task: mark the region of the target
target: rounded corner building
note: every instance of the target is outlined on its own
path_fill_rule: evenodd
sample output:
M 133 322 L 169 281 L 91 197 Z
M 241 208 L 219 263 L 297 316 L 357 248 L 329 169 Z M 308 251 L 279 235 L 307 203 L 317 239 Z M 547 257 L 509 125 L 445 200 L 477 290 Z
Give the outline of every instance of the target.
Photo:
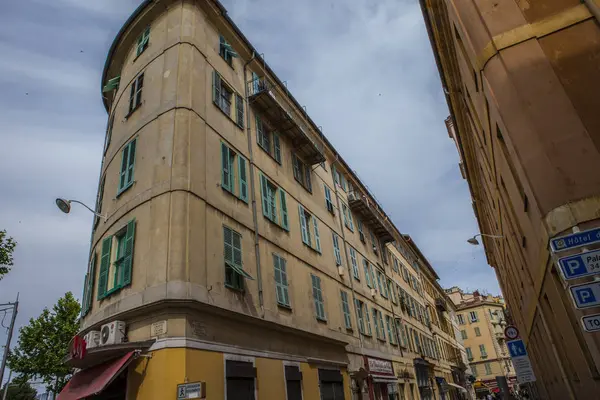
M 107 218 L 96 219 L 84 289 L 79 349 L 70 353 L 66 364 L 78 369 L 58 399 L 308 399 L 453 399 L 468 388 L 466 355 L 456 332 L 454 306 L 438 283 L 436 273 L 412 241 L 393 225 L 378 203 L 232 21 L 217 0 L 146 0 L 138 7 L 119 32 L 110 49 L 102 76 L 102 99 L 109 115 L 96 210 Z

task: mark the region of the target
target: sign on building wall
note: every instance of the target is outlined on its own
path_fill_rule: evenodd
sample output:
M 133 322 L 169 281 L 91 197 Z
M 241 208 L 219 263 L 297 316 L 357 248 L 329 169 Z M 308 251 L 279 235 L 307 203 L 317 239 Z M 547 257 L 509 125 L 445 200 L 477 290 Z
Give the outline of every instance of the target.
M 206 382 L 196 382 L 194 383 L 179 384 L 177 387 L 177 400 L 206 399 Z
M 532 366 L 523 340 L 519 339 L 517 340 L 507 341 L 507 345 L 517 377 L 517 381 L 521 384 L 536 381 Z
M 600 273 L 600 250 L 596 250 L 592 251 L 589 251 L 566 257 L 560 258 L 558 262 L 560 270 L 565 280 L 570 280 Z
M 594 281 L 594 282 L 576 285 L 572 285 L 569 289 L 573 298 L 575 305 L 578 309 L 582 309 L 596 306 L 600 305 L 600 281 Z
M 367 358 L 369 372 L 373 373 L 377 373 L 393 375 L 393 366 L 391 361 L 379 359 L 371 358 Z
M 600 228 L 596 228 L 585 231 L 578 232 L 556 238 L 550 240 L 551 248 L 553 252 L 557 252 L 575 248 L 585 246 L 594 243 L 600 242 Z
M 595 332 L 600 331 L 600 314 L 595 314 L 593 315 L 589 315 L 582 317 L 582 324 L 584 328 L 585 331 L 590 332 Z

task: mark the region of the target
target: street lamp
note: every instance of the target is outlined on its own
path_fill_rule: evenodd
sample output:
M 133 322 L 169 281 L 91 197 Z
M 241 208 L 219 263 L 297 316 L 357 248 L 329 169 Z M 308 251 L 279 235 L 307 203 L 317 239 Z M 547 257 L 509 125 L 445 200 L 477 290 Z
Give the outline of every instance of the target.
M 70 213 L 71 207 L 71 203 L 77 203 L 83 206 L 95 215 L 101 218 L 106 222 L 107 218 L 105 215 L 100 214 L 93 210 L 85 204 L 77 200 L 69 200 L 61 198 L 57 198 L 55 201 L 57 206 L 60 210 L 66 214 Z
M 470 244 L 474 245 L 478 245 L 480 244 L 478 240 L 477 241 L 477 236 L 488 237 L 497 239 L 504 238 L 504 236 L 500 236 L 484 234 L 478 234 L 470 238 L 466 241 Z

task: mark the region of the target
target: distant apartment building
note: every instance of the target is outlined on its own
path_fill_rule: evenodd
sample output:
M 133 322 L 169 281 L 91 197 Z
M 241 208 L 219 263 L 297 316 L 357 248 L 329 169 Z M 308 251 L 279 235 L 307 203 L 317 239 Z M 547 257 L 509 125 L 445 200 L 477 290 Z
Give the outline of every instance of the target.
M 536 398 L 553 399 L 595 399 L 600 389 L 600 338 L 597 333 L 587 332 L 581 317 L 599 314 L 598 301 L 583 310 L 575 307 L 569 288 L 574 283 L 590 283 L 594 277 L 566 281 L 556 266 L 558 258 L 599 248 L 597 242 L 588 246 L 551 251 L 549 244 L 551 239 L 600 226 L 600 112 L 600 35 L 598 2 L 590 0 L 463 2 L 451 0 L 421 0 L 422 10 L 451 115 L 446 121 L 449 136 L 456 142 L 462 176 L 468 181 L 473 205 L 488 263 L 494 268 L 507 304 L 507 320 L 517 326 L 531 358 L 536 378 L 530 389 Z
M 481 294 L 477 291 L 466 293 L 457 287 L 453 287 L 445 291 L 457 308 L 456 313 L 459 331 L 465 347 L 471 372 L 474 377 L 492 391 L 498 387 L 496 377 L 504 376 L 511 387 L 514 387 L 517 383 L 515 372 L 505 341 L 504 329 L 507 325 L 504 313 L 504 300 L 500 297 Z
M 123 26 L 110 49 L 103 73 L 103 101 L 109 115 L 96 210 L 105 217 L 96 219 L 85 283 L 80 337 L 86 337 L 85 351 L 72 351 L 68 364 L 79 369 L 60 396 L 61 400 L 101 395 L 117 399 L 166 399 L 170 398 L 247 399 L 397 400 L 459 399 L 466 389 L 464 348 L 455 333 L 454 305 L 437 282 L 438 276 L 411 238 L 400 233 L 380 205 L 234 23 L 218 1 L 145 0 Z

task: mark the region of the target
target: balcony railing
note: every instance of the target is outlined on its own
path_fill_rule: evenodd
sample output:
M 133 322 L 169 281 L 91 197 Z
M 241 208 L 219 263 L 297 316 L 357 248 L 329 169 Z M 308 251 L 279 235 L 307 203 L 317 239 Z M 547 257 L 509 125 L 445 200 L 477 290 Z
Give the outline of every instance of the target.
M 447 303 L 446 302 L 443 298 L 439 297 L 438 296 L 435 300 L 435 303 L 438 310 L 443 311 L 448 311 Z
M 276 131 L 289 137 L 294 147 L 295 152 L 301 157 L 304 162 L 313 165 L 323 162 L 325 159 L 321 146 L 314 142 L 309 135 L 310 129 L 302 120 L 297 111 L 287 104 L 288 100 L 282 95 L 277 92 L 276 87 L 267 80 L 263 78 L 259 78 L 248 82 L 249 102 L 255 110 L 263 116 Z
M 394 239 L 392 234 L 393 230 L 391 223 L 383 212 L 378 204 L 365 195 L 363 195 L 357 191 L 352 191 L 348 193 L 348 200 L 350 208 L 356 213 L 360 215 L 363 221 L 364 221 L 370 225 L 374 233 L 384 244 L 393 241 Z

